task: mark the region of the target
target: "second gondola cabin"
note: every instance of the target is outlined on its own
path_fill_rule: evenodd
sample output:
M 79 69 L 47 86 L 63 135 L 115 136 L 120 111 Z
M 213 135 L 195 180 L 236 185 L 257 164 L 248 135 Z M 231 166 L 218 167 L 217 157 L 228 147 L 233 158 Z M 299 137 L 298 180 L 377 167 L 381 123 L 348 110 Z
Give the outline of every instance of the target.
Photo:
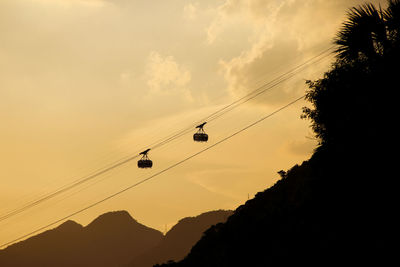
M 203 128 L 206 123 L 207 122 L 205 122 L 195 127 L 199 129 L 193 136 L 194 141 L 197 142 L 207 142 L 208 140 L 208 136 L 205 132 Z

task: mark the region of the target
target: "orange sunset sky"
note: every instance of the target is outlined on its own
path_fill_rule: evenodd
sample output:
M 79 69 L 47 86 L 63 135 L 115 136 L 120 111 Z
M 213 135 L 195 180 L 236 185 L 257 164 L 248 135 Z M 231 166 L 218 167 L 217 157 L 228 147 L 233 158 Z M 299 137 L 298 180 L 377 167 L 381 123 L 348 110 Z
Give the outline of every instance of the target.
M 137 154 L 153 143 L 190 125 L 329 48 L 349 8 L 364 2 L 352 0 L 86 0 L 0 0 L 0 217 L 24 205 L 126 157 Z M 279 178 L 277 171 L 286 169 L 309 158 L 317 144 L 307 120 L 300 120 L 301 108 L 308 103 L 301 101 L 256 126 L 143 184 L 71 218 L 84 226 L 103 212 L 115 210 L 126 210 L 141 223 L 162 231 L 171 227 L 181 218 L 216 209 L 235 209 L 257 193 L 273 185 Z M 4 244 L 100 200 L 162 170 L 231 134 L 304 94 L 307 87 L 304 81 L 321 77 L 333 61 L 333 54 L 312 65 L 289 80 L 206 125 L 205 129 L 210 137 L 208 144 L 193 143 L 192 132 L 149 153 L 154 165 L 151 170 L 139 170 L 134 160 L 34 207 L 0 222 L 0 243 Z M 383 5 L 386 1 L 371 1 Z

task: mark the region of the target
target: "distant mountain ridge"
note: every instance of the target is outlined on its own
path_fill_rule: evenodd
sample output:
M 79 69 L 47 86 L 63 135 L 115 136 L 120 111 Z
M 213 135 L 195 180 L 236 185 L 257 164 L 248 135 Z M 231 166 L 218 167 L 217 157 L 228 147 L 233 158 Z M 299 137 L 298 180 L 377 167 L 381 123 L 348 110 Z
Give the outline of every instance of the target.
M 85 227 L 71 220 L 65 222 L 57 227 L 10 246 L 0 252 L 0 267 L 28 266 L 37 267 L 55 266 L 59 267 L 68 266 L 94 266 L 98 267 L 131 266 L 135 259 L 141 259 L 152 266 L 151 260 L 147 257 L 153 253 L 159 253 L 153 258 L 162 261 L 166 259 L 179 260 L 190 251 L 191 247 L 199 240 L 203 232 L 211 226 L 227 219 L 232 211 L 218 211 L 210 212 L 194 217 L 185 218 L 179 221 L 165 236 L 160 232 L 139 223 L 126 211 L 113 211 L 101 215 Z
M 116 211 L 101 215 L 85 227 L 73 221 L 67 221 L 56 228 L 42 233 L 0 251 L 0 266 L 112 266 L 116 266 L 129 262 L 134 255 L 138 255 L 149 249 L 159 243 L 163 236 L 161 232 L 147 227 L 139 223 L 130 216 L 128 212 L 124 211 Z

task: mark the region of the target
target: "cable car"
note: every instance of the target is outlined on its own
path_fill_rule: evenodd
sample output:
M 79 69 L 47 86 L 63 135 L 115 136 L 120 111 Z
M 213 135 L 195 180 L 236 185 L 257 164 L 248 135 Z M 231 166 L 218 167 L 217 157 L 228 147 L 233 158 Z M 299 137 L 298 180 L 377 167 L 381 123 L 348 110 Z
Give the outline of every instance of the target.
M 208 140 L 208 135 L 205 133 L 203 128 L 204 126 L 207 122 L 205 122 L 195 127 L 199 129 L 193 136 L 194 141 L 197 142 L 207 142 Z
M 137 164 L 139 168 L 151 168 L 153 164 L 151 160 L 148 157 L 147 153 L 151 150 L 149 149 L 146 150 L 138 154 L 143 156 L 142 157 L 138 162 Z

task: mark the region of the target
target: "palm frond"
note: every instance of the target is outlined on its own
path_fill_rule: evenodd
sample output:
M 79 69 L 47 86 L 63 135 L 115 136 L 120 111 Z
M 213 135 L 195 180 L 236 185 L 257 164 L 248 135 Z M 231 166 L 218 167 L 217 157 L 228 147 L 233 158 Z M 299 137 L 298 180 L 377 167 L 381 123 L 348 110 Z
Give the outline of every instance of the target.
M 388 7 L 384 13 L 384 18 L 386 22 L 389 34 L 388 38 L 395 44 L 399 44 L 400 42 L 400 0 L 390 0 L 388 4 Z
M 347 15 L 347 21 L 344 22 L 334 41 L 338 46 L 336 51 L 340 58 L 354 59 L 359 57 L 360 55 L 368 57 L 371 57 L 382 52 L 386 37 L 386 32 L 384 20 L 384 13 L 381 9 L 377 9 L 374 5 L 369 3 L 350 9 Z

